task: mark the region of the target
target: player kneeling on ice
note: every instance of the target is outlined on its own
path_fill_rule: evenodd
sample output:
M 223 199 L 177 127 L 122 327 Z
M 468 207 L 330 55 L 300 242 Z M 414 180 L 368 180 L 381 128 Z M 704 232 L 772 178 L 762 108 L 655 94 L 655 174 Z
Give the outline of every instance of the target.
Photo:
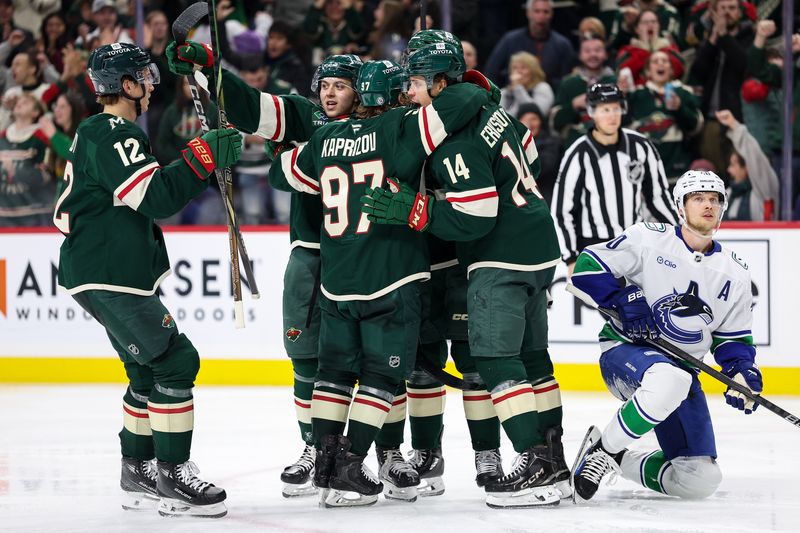
M 151 509 L 160 499 L 159 511 L 163 516 L 192 515 L 218 518 L 226 514 L 224 490 L 198 478 L 195 464 L 189 461 L 194 419 L 192 389 L 200 364 L 197 350 L 183 333 L 179 333 L 174 320 L 155 293 L 162 280 L 171 272 L 163 235 L 155 220 L 173 215 L 207 188 L 209 175 L 216 169 L 236 163 L 241 152 L 241 137 L 236 130 L 213 130 L 189 142 L 176 161 L 162 168 L 151 153 L 149 139 L 134 121 L 148 108 L 150 96 L 159 80 L 159 71 L 147 52 L 129 43 L 115 43 L 95 49 L 90 58 L 88 72 L 103 112 L 85 119 L 78 127 L 64 173 L 64 186 L 55 208 L 53 223 L 66 237 L 61 247 L 58 281 L 88 313 L 102 325 L 125 368 L 130 383 L 123 399 L 124 425 L 120 435 L 122 458 L 121 485 L 126 497 L 123 509 Z
M 586 500 L 594 496 L 605 474 L 619 475 L 665 494 L 690 499 L 707 498 L 718 488 L 721 478 L 710 415 L 696 370 L 687 363 L 672 358 L 647 342 L 661 337 L 700 360 L 710 350 L 723 372 L 755 393 L 762 391 L 762 376 L 755 362 L 755 350 L 752 339 L 751 278 L 747 266 L 735 252 L 712 240 L 728 204 L 724 182 L 712 172 L 688 171 L 677 182 L 673 195 L 682 226 L 639 222 L 611 241 L 587 247 L 578 258 L 571 282 L 578 291 L 601 307 L 616 310 L 620 322 L 609 321 L 600 332 L 601 355 L 600 368 L 608 389 L 624 403 L 602 432 L 591 426 L 574 467 L 574 487 L 577 497 Z M 749 415 L 758 405 L 730 388 L 725 394 L 727 403 Z M 661 449 L 645 451 L 627 449 L 632 443 L 653 429 Z M 628 284 L 620 288 L 621 278 Z

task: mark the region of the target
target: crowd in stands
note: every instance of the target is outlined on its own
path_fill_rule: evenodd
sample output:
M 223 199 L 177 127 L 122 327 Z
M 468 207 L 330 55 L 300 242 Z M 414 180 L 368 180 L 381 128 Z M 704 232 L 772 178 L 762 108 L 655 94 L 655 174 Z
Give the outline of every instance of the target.
M 773 220 L 778 217 L 784 120 L 793 121 L 794 218 L 800 219 L 800 59 L 800 34 L 793 34 L 791 51 L 782 49 L 781 0 L 597 0 L 584 2 L 536 0 L 428 0 L 427 27 L 440 29 L 446 19 L 462 42 L 468 67 L 480 69 L 501 88 L 503 107 L 533 131 L 542 165 L 539 185 L 549 201 L 565 150 L 592 127 L 586 106 L 586 89 L 596 82 L 616 83 L 626 94 L 628 111 L 622 125 L 646 135 L 658 150 L 671 183 L 688 168 L 707 168 L 721 176 L 730 187 L 731 205 L 725 217 L 735 220 Z M 169 73 L 164 55 L 174 20 L 192 0 L 0 0 L 0 226 L 48 226 L 74 133 L 81 119 L 99 111 L 86 70 L 88 56 L 95 47 L 114 42 L 139 42 L 157 62 L 162 77 L 141 124 L 147 130 L 161 164 L 174 160 L 187 141 L 201 133 L 186 81 Z M 401 60 L 407 41 L 419 25 L 420 5 L 416 0 L 218 0 L 220 49 L 226 66 L 254 88 L 275 94 L 297 93 L 309 97 L 314 68 L 329 54 L 354 53 L 365 59 Z M 284 192 L 270 190 L 265 178 L 269 166 L 262 137 L 246 135 L 242 159 L 234 170 L 238 210 L 245 224 L 287 223 L 289 201 Z M 222 205 L 211 191 L 167 223 L 180 224 L 224 224 Z M 792 90 L 794 107 L 789 117 L 782 112 L 783 91 Z M 210 43 L 210 27 L 201 24 L 191 38 Z M 783 69 L 794 69 L 794 87 L 783 88 Z M 136 32 L 137 6 L 143 13 L 142 36 Z M 449 4 L 449 17 L 440 10 Z

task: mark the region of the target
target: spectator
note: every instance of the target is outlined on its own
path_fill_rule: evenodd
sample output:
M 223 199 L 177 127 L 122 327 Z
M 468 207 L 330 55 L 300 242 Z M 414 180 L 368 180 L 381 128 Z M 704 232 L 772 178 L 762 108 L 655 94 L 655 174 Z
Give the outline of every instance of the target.
M 39 128 L 49 140 L 51 150 L 47 157 L 46 165 L 49 171 L 54 174 L 59 192 L 63 185 L 62 179 L 66 162 L 70 157 L 70 149 L 75 133 L 80 122 L 86 115 L 85 107 L 80 96 L 70 93 L 60 94 L 52 108 L 53 118 L 51 119 L 46 115 L 42 115 L 39 119 Z
M 0 108 L 0 129 L 5 129 L 12 122 L 12 111 L 15 107 L 17 97 L 24 93 L 32 93 L 40 102 L 49 85 L 42 81 L 40 65 L 34 49 L 27 52 L 18 53 L 14 58 L 11 65 L 12 77 L 15 85 L 4 92 L 2 108 Z
M 115 0 L 94 0 L 92 3 L 92 17 L 96 27 L 94 30 L 84 35 L 79 35 L 75 42 L 76 46 L 89 50 L 105 45 L 117 42 L 133 43 L 133 40 L 127 31 L 119 23 L 119 14 Z
M 461 41 L 463 52 L 465 62 L 467 70 L 476 69 L 478 68 L 478 58 L 477 51 L 475 47 L 471 42 L 467 41 Z
M 630 43 L 630 41 L 638 35 L 636 28 L 638 19 L 643 11 L 647 10 L 651 11 L 656 15 L 659 25 L 657 36 L 665 38 L 671 43 L 677 43 L 679 38 L 681 23 L 681 18 L 676 8 L 663 0 L 622 0 L 613 22 L 611 30 L 611 49 L 619 50 Z
M 369 34 L 368 42 L 371 46 L 369 56 L 376 60 L 388 59 L 399 63 L 404 51 L 410 35 L 410 29 L 407 25 L 405 8 L 400 0 L 381 0 L 374 12 L 374 30 Z
M 154 133 L 158 131 L 158 126 L 161 116 L 166 108 L 173 99 L 176 92 L 177 77 L 173 74 L 169 70 L 164 52 L 171 39 L 170 25 L 166 16 L 161 10 L 153 10 L 145 17 L 144 32 L 144 47 L 150 55 L 151 60 L 157 65 L 160 75 L 160 89 L 151 93 L 147 114 L 148 131 Z
M 692 161 L 692 151 L 687 140 L 698 133 L 702 127 L 703 117 L 699 109 L 699 102 L 689 88 L 682 85 L 671 72 L 673 67 L 667 53 L 662 51 L 655 51 L 650 56 L 644 72 L 646 83 L 628 94 L 629 115 L 632 121 L 629 127 L 645 134 L 653 143 L 661 156 L 667 177 L 672 185 L 687 169 L 687 165 Z
M 359 13 L 353 6 L 354 0 L 315 0 L 309 9 L 303 24 L 303 29 L 309 36 L 315 49 L 315 56 L 314 65 L 321 63 L 322 59 L 328 55 L 354 53 L 363 33 L 362 21 Z
M 673 78 L 681 78 L 684 72 L 684 61 L 676 45 L 672 44 L 668 39 L 661 36 L 658 17 L 654 11 L 647 9 L 641 11 L 634 25 L 636 37 L 632 38 L 629 43 L 621 48 L 617 56 L 617 72 L 624 68 L 630 68 L 636 86 L 645 83 L 644 70 L 651 52 L 660 51 L 666 53 L 672 66 Z
M 579 51 L 579 65 L 572 74 L 564 78 L 556 93 L 555 104 L 551 112 L 552 129 L 554 134 L 559 135 L 564 142 L 564 146 L 569 146 L 580 137 L 588 132 L 592 121 L 586 110 L 586 94 L 588 88 L 596 83 L 613 84 L 618 80 L 613 70 L 605 64 L 607 60 L 607 53 L 603 39 L 596 35 L 584 35 L 581 41 Z
M 599 36 L 604 42 L 606 38 L 606 31 L 605 27 L 600 19 L 595 17 L 585 17 L 579 22 L 578 29 L 578 44 L 584 39 L 590 36 Z
M 713 23 L 712 12 L 713 14 L 713 1 L 705 1 L 696 2 L 684 17 L 684 27 L 681 42 L 688 47 L 697 47 L 703 40 L 711 30 Z M 754 4 L 745 0 L 742 0 L 739 4 L 744 16 L 754 23 L 758 20 L 759 17 L 757 8 Z
M 63 72 L 64 67 L 63 60 L 63 50 L 70 41 L 67 31 L 66 20 L 60 12 L 48 14 L 42 21 L 40 32 L 40 38 L 41 48 L 46 55 L 48 60 L 58 72 L 59 74 Z
M 517 115 L 519 105 L 526 103 L 535 103 L 546 117 L 554 102 L 554 95 L 552 89 L 545 80 L 545 75 L 537 58 L 528 52 L 516 52 L 511 58 L 509 65 L 509 84 L 501 90 L 501 105 L 510 115 Z
M 81 97 L 89 115 L 100 113 L 101 107 L 97 102 L 94 89 L 87 72 L 88 52 L 73 47 L 69 44 L 64 50 L 64 70 L 59 81 L 49 86 L 42 96 L 42 100 L 46 106 L 51 105 L 59 95 L 72 90 Z
M 517 117 L 520 122 L 528 128 L 534 138 L 539 160 L 541 167 L 539 175 L 536 179 L 537 185 L 546 202 L 550 205 L 554 185 L 557 177 L 561 151 L 560 146 L 561 140 L 550 132 L 545 115 L 535 103 L 525 103 L 518 106 Z
M 538 57 L 548 81 L 552 87 L 557 89 L 563 77 L 569 73 L 574 64 L 575 54 L 571 44 L 566 37 L 550 29 L 553 13 L 553 4 L 551 0 L 528 0 L 526 5 L 527 27 L 509 31 L 499 41 L 490 55 L 485 68 L 487 76 L 501 86 L 508 82 L 507 66 L 512 55 L 520 51 L 527 51 Z
M 713 24 L 709 34 L 699 46 L 690 74 L 690 83 L 700 85 L 702 89 L 702 101 L 701 108 L 705 118 L 705 123 L 699 143 L 700 155 L 704 158 L 711 160 L 718 168 L 724 168 L 730 144 L 721 133 L 721 128 L 715 117 L 715 112 L 722 109 L 730 110 L 738 121 L 742 121 L 742 110 L 740 96 L 740 89 L 745 79 L 747 59 L 746 51 L 753 41 L 752 24 L 747 20 L 743 20 L 741 8 L 738 0 L 712 0 L 709 10 Z
M 38 0 L 34 1 L 28 0 L 15 0 L 14 22 L 16 26 L 32 33 L 35 39 L 41 37 L 40 30 L 44 18 L 50 14 L 58 12 L 61 8 L 61 0 Z
M 577 256 L 586 246 L 613 239 L 634 223 L 651 219 L 660 222 L 673 224 L 677 222 L 661 160 L 653 144 L 644 136 L 635 131 L 621 128 L 622 118 L 626 111 L 625 96 L 616 85 L 594 84 L 587 92 L 587 109 L 594 122 L 593 129 L 570 146 L 562 160 L 554 190 L 551 211 L 557 226 L 562 253 L 571 274 Z
M 42 168 L 48 144 L 46 135 L 40 130 L 37 122 L 44 112 L 42 104 L 33 94 L 23 93 L 16 97 L 12 113 L 14 121 L 0 133 L 0 193 L 0 226 L 24 227 L 46 225 L 52 212 L 54 201 L 54 185 L 50 175 Z
M 733 150 L 730 155 L 727 170 L 730 180 L 728 184 L 728 208 L 724 217 L 729 220 L 749 220 L 754 221 L 773 220 L 774 210 L 779 202 L 779 185 L 778 178 L 765 154 L 761 150 L 757 142 L 744 125 L 737 121 L 730 111 L 723 110 L 716 113 L 717 120 L 727 128 L 727 135 L 733 143 Z

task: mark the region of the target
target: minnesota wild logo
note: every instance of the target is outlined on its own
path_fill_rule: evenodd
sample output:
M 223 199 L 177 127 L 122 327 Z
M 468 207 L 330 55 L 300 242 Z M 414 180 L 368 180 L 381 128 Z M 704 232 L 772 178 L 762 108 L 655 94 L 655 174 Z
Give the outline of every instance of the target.
M 292 327 L 290 327 L 286 332 L 285 334 L 288 340 L 292 342 L 296 342 L 301 334 L 302 334 L 302 330 Z
M 165 314 L 162 320 L 162 327 L 166 329 L 175 328 L 175 323 L 173 317 L 169 314 Z

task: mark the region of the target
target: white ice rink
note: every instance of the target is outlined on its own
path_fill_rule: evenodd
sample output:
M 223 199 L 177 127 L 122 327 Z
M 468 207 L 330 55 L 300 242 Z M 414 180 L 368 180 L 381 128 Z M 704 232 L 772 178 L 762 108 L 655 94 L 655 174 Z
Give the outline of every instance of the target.
M 444 441 L 446 494 L 408 504 L 380 500 L 375 506 L 359 509 L 320 510 L 314 498 L 287 500 L 280 495 L 279 473 L 301 450 L 289 388 L 200 387 L 195 390 L 196 411 L 193 456 L 204 478 L 227 489 L 229 516 L 219 520 L 161 518 L 158 514 L 124 512 L 119 505 L 119 448 L 116 433 L 120 430 L 123 386 L 4 386 L 0 386 L 0 532 L 241 532 L 245 531 L 410 533 L 433 532 L 601 532 L 717 532 L 800 531 L 800 430 L 762 409 L 748 417 L 726 406 L 720 394 L 709 397 L 724 481 L 715 495 L 701 502 L 680 501 L 653 493 L 621 478 L 614 486 L 602 486 L 595 499 L 579 507 L 566 502 L 555 508 L 503 511 L 486 508 L 482 492 L 473 484 L 474 468 L 459 393 L 449 390 Z M 565 446 L 569 464 L 589 423 L 604 425 L 619 404 L 608 394 L 565 393 Z M 800 398 L 772 398 L 789 412 L 800 413 Z M 503 454 L 508 467 L 514 454 L 505 440 Z M 645 438 L 637 447 L 655 442 Z

